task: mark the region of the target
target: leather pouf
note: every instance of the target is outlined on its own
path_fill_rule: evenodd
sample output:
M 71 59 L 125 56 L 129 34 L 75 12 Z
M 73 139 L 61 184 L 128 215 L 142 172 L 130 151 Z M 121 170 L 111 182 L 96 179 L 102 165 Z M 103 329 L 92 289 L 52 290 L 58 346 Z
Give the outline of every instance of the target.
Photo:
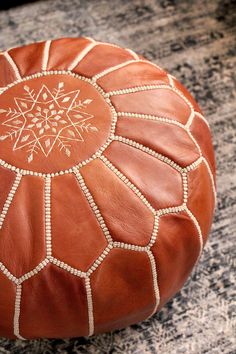
M 200 255 L 210 230 L 215 202 L 215 170 L 214 155 L 208 123 L 193 98 L 181 84 L 164 70 L 128 49 L 86 38 L 64 38 L 11 49 L 0 54 L 0 336 L 10 338 L 61 338 L 91 335 L 125 327 L 150 317 L 166 303 L 183 285 Z

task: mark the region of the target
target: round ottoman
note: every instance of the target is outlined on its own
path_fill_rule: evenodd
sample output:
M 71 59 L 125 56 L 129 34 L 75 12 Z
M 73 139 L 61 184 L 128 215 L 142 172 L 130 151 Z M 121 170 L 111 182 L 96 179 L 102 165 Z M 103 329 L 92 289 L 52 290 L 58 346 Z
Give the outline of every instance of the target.
M 183 285 L 198 260 L 210 230 L 215 202 L 215 162 L 209 127 L 199 107 L 187 90 L 172 75 L 128 49 L 86 38 L 63 38 L 11 49 L 0 54 L 0 316 L 0 336 L 10 338 L 58 338 L 86 336 L 121 328 L 148 318 L 161 308 Z

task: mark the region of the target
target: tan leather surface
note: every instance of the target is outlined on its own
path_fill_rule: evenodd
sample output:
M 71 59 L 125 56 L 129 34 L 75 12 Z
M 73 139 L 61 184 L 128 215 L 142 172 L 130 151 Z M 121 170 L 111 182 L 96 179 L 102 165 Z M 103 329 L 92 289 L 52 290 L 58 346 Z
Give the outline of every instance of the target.
M 44 235 L 45 231 L 44 208 L 44 184 L 42 178 L 30 176 L 25 176 L 21 182 L 14 197 L 14 202 L 9 209 L 0 232 L 0 260 L 14 276 L 19 277 L 33 269 L 45 258 L 45 239 Z
M 22 309 L 20 321 L 20 325 L 22 329 L 22 334 L 25 338 L 54 337 L 56 332 L 58 337 L 65 337 L 76 336 L 79 334 L 84 336 L 88 334 L 87 321 L 87 305 L 84 279 L 74 276 L 52 264 L 50 264 L 35 277 L 31 277 L 28 281 L 24 283 L 22 293 Z
M 144 85 L 169 83 L 167 76 L 165 72 L 160 70 L 156 67 L 152 66 L 148 63 L 140 62 L 138 63 L 135 62 L 108 74 L 98 79 L 98 84 L 102 86 L 105 91 L 116 90 L 133 87 L 139 85 Z
M 8 84 L 16 80 L 16 76 L 13 70 L 10 66 L 7 60 L 1 52 L 0 54 L 0 87 L 3 87 Z
M 52 210 L 51 214 L 52 218 L 53 248 L 53 256 L 64 261 L 72 266 L 72 267 L 87 271 L 101 253 L 106 248 L 107 242 L 98 222 L 89 205 L 74 175 L 67 175 L 56 177 L 55 178 L 52 183 Z
M 152 288 L 152 275 L 147 254 L 121 249 L 113 249 L 95 273 L 91 277 L 91 284 L 94 291 L 94 314 L 96 333 L 118 329 L 128 325 L 132 323 L 136 323 L 149 316 L 153 311 L 155 304 L 154 292 L 149 290 Z M 106 307 L 106 311 L 102 310 Z
M 215 161 L 210 131 L 199 107 L 189 92 L 174 78 L 170 78 L 167 73 L 125 49 L 93 41 L 88 38 L 63 38 L 12 49 L 0 56 L 0 336 L 10 338 L 60 338 L 85 336 L 121 328 L 145 319 L 161 308 L 182 287 L 199 257 L 202 247 L 206 243 L 212 222 L 214 206 Z
M 121 172 L 128 177 L 131 181 L 143 194 L 154 207 L 156 209 L 161 209 L 170 206 L 179 206 L 182 202 L 182 193 L 181 176 L 178 172 L 168 165 L 154 157 L 148 155 L 144 152 L 119 142 L 113 142 L 108 148 L 104 154 Z
M 185 167 L 195 161 L 200 156 L 197 148 L 187 133 L 182 128 L 175 125 L 158 121 L 139 118 L 125 116 L 119 118 L 116 127 L 116 134 L 138 142 L 139 143 L 150 148 L 159 153 L 177 162 L 180 166 Z M 169 138 L 171 134 L 171 139 Z
M 154 218 L 152 214 L 143 204 L 138 197 L 99 160 L 96 160 L 81 169 L 82 176 L 84 177 L 86 184 L 91 192 L 98 207 L 101 212 L 106 223 L 114 239 L 114 240 L 144 246 L 148 243 L 152 233 Z M 125 222 L 128 218 L 129 223 Z M 96 185 L 94 182 L 96 179 Z
M 161 300 L 159 305 L 159 309 L 171 298 L 176 291 L 176 288 L 183 285 L 191 271 L 197 259 L 200 250 L 198 234 L 193 224 L 185 212 L 175 214 L 165 215 L 161 217 L 159 227 L 159 233 L 156 241 L 153 247 L 153 251 L 157 264 L 157 268 L 159 272 L 158 283 L 161 296 Z

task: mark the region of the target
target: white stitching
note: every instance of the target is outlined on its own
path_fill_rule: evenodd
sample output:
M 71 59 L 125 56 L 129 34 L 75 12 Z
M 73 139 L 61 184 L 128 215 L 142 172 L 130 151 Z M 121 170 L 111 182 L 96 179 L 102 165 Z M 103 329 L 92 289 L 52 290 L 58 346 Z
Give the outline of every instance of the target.
M 9 54 L 8 52 L 4 52 L 1 54 L 3 54 L 8 62 L 11 66 L 16 76 L 16 79 L 19 80 L 21 79 L 21 76 L 18 68 L 16 64 L 12 58 Z
M 17 189 L 20 183 L 22 176 L 21 174 L 17 174 L 14 182 L 6 200 L 1 213 L 0 218 L 0 229 L 2 228 L 4 221 L 11 204 Z
M 91 43 L 82 50 L 69 66 L 68 69 L 68 70 L 72 70 L 71 71 L 75 69 L 75 68 L 86 56 L 97 44 L 96 42 L 93 42 Z
M 17 338 L 23 340 L 25 340 L 25 338 L 20 335 L 19 332 L 19 323 L 20 309 L 21 297 L 22 289 L 22 285 L 17 285 L 16 290 L 15 306 L 14 319 L 14 333 Z
M 89 336 L 93 335 L 94 331 L 94 322 L 93 307 L 92 292 L 90 284 L 90 278 L 88 277 L 86 277 L 85 282 L 86 291 L 87 299 L 88 314 L 89 330 Z
M 145 63 L 151 65 L 149 66 L 153 66 L 160 71 L 164 72 L 164 70 L 156 65 L 157 64 L 152 63 L 147 60 L 143 59 L 140 59 L 138 56 L 138 59 L 134 60 L 129 60 L 111 67 L 108 68 L 93 76 L 92 79 L 94 81 L 95 81 L 104 76 L 110 73 L 126 66 L 135 63 Z
M 59 267 L 60 268 L 65 270 L 74 275 L 79 277 L 84 278 L 86 277 L 86 273 L 78 269 L 74 268 L 62 261 L 52 256 L 48 256 L 48 262 L 49 262 Z
M 46 248 L 47 256 L 51 256 L 52 252 L 51 233 L 51 177 L 46 177 L 45 182 L 45 226 L 46 244 Z
M 101 155 L 100 158 L 108 168 L 118 176 L 120 180 L 124 182 L 124 184 L 128 186 L 131 191 L 135 193 L 146 207 L 155 215 L 155 210 L 147 200 L 138 188 L 119 170 L 103 155 Z
M 92 79 L 94 82 L 100 78 L 110 73 L 126 66 L 130 64 L 138 62 L 137 60 L 129 60 L 111 67 L 102 71 L 99 73 L 93 76 Z
M 204 162 L 207 168 L 208 172 L 208 174 L 209 174 L 212 186 L 213 194 L 214 196 L 215 206 L 216 208 L 217 202 L 217 195 L 216 191 L 215 184 L 212 172 L 211 171 L 210 167 L 206 159 L 203 156 L 203 164 Z
M 103 251 L 99 256 L 94 262 L 85 275 L 89 277 L 97 268 L 103 261 L 106 257 L 113 247 L 113 242 L 110 241 L 106 248 Z
M 111 91 L 106 93 L 106 96 L 109 97 L 117 95 L 131 94 L 133 93 L 145 91 L 160 89 L 168 89 L 174 92 L 180 97 L 184 100 L 184 101 L 189 107 L 191 111 L 193 110 L 193 106 L 189 100 L 182 94 L 182 92 L 175 87 L 173 87 L 169 85 L 162 83 L 164 84 L 154 84 L 150 85 L 136 86 L 129 88 L 118 90 Z
M 149 258 L 152 271 L 153 282 L 153 286 L 156 300 L 156 304 L 152 313 L 151 316 L 157 311 L 158 306 L 160 302 L 160 294 L 158 285 L 157 274 L 156 264 L 155 259 L 153 253 L 149 250 L 145 251 L 147 252 Z
M 182 168 L 177 164 L 173 161 L 171 160 L 167 157 L 163 155 L 158 153 L 151 149 L 133 140 L 125 138 L 121 136 L 114 136 L 114 140 L 124 143 L 131 146 L 148 154 L 155 157 L 159 160 L 167 164 L 176 170 L 181 173 L 182 172 Z
M 0 264 L 0 269 L 5 276 L 10 280 L 16 284 L 18 284 L 18 280 L 5 266 L 1 261 Z
M 125 50 L 129 52 L 133 57 L 135 60 L 139 60 L 139 58 L 138 54 L 133 51 L 133 50 L 126 48 Z
M 78 169 L 74 168 L 73 171 L 76 177 L 85 196 L 88 201 L 89 204 L 98 221 L 103 232 L 108 242 L 112 242 L 112 238 L 107 227 L 99 209 L 98 208 L 88 188 L 86 185 L 84 180 Z
M 208 127 L 209 129 L 210 127 L 210 126 L 208 122 L 204 116 L 199 112 L 195 111 L 195 115 L 196 115 L 205 122 L 205 123 Z
M 200 249 L 198 259 L 200 258 L 203 248 L 203 238 L 202 234 L 201 229 L 198 222 L 196 218 L 193 214 L 188 208 L 189 207 L 185 206 L 184 211 L 186 211 L 186 212 L 189 216 L 193 222 L 197 230 L 199 239 Z M 198 263 L 198 260 L 197 261 Z
M 127 112 L 117 112 L 117 116 L 120 117 L 138 118 L 143 119 L 151 120 L 155 121 L 159 121 L 165 123 L 176 125 L 180 127 L 186 131 L 185 125 L 175 120 L 163 117 L 161 117 L 153 115 L 139 113 Z
M 43 53 L 42 64 L 42 70 L 45 71 L 47 70 L 47 67 L 49 55 L 49 51 L 51 43 L 51 40 L 49 40 L 45 42 L 45 45 Z

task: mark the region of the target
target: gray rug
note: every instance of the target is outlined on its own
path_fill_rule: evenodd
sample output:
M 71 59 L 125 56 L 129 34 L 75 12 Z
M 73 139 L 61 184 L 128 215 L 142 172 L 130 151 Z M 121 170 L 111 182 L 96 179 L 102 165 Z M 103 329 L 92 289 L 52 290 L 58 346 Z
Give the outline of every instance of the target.
M 236 2 L 228 0 L 199 0 L 191 1 L 165 0 L 161 1 L 149 0 L 91 0 L 49 0 L 41 1 L 0 12 L 0 48 L 2 49 L 40 40 L 65 36 L 93 36 L 100 41 L 109 41 L 125 47 L 129 47 L 167 69 L 188 87 L 200 104 L 212 128 L 218 168 L 217 180 L 218 188 L 218 206 L 210 238 L 199 264 L 181 291 L 157 314 L 148 320 L 120 331 L 89 338 L 78 338 L 63 340 L 12 341 L 4 339 L 0 339 L 0 353 L 104 353 L 141 354 L 145 353 L 170 354 L 225 354 L 236 354 L 235 327 L 236 289 L 234 285 L 233 272 L 235 268 L 236 202 L 236 43 Z

